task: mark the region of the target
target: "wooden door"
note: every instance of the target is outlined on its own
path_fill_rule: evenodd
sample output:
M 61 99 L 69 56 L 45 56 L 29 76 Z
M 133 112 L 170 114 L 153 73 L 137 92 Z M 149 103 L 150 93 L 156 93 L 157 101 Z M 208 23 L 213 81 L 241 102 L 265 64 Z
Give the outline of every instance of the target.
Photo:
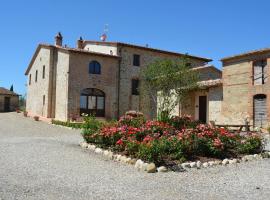
M 4 97 L 4 110 L 5 112 L 9 112 L 10 110 L 10 97 Z
M 203 122 L 201 123 L 206 123 L 207 121 L 207 96 L 199 96 L 199 121 Z
M 257 95 L 255 96 L 254 97 L 254 126 L 257 127 L 265 127 L 267 124 L 267 111 L 266 96 L 264 95 Z

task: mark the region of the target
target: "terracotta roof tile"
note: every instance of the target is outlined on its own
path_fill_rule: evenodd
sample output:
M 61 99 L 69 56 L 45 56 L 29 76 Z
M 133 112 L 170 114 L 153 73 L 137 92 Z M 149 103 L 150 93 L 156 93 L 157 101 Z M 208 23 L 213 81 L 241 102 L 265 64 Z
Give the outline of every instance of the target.
M 237 58 L 241 58 L 247 56 L 253 55 L 255 54 L 259 54 L 263 53 L 270 52 L 270 48 L 263 48 L 261 49 L 250 51 L 243 53 L 230 56 L 222 58 L 221 61 L 226 61 Z
M 16 93 L 2 87 L 0 87 L 0 95 L 7 95 L 18 96 L 18 94 L 16 94 Z

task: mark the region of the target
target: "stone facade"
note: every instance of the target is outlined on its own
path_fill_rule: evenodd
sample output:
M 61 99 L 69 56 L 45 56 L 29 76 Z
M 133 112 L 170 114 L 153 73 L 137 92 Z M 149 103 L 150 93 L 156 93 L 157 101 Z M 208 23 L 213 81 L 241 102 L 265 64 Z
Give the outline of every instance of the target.
M 4 88 L 0 87 L 0 112 L 9 112 L 14 111 L 19 108 L 19 95 L 18 95 L 15 93 Z
M 222 106 L 222 111 L 224 119 L 224 123 L 243 124 L 246 118 L 250 123 L 252 125 L 254 125 L 254 96 L 260 94 L 266 95 L 267 112 L 267 123 L 263 125 L 265 127 L 269 126 L 270 114 L 270 102 L 269 98 L 270 92 L 270 83 L 267 79 L 268 75 L 269 77 L 270 50 L 266 50 L 250 52 L 248 53 L 230 57 L 222 59 L 223 65 L 223 96 L 224 100 Z M 266 79 L 265 83 L 260 85 L 255 85 L 253 80 L 254 74 L 254 62 L 258 61 L 263 60 L 267 61 L 267 64 L 265 68 L 265 75 Z
M 105 118 L 115 119 L 122 115 L 129 110 L 138 110 L 144 112 L 148 118 L 153 118 L 156 114 L 156 106 L 147 95 L 132 95 L 132 79 L 139 79 L 141 69 L 157 59 L 161 59 L 165 58 L 172 59 L 176 59 L 186 55 L 161 50 L 121 43 L 100 42 L 92 41 L 84 41 L 80 39 L 78 48 L 70 48 L 60 46 L 59 37 L 57 37 L 57 45 L 50 45 L 40 44 L 37 49 L 31 61 L 25 74 L 28 76 L 28 83 L 31 75 L 31 84 L 28 84 L 27 90 L 27 99 L 26 108 L 30 115 L 36 115 L 48 118 L 53 118 L 64 121 L 68 120 L 74 116 L 80 117 L 81 98 L 81 94 L 84 89 L 93 88 L 100 90 L 105 94 Z M 211 59 L 202 58 L 188 55 L 193 68 L 204 66 Z M 89 62 L 96 61 L 101 65 L 101 74 L 89 74 Z M 140 55 L 140 66 L 133 66 L 133 54 Z M 202 80 L 207 80 L 216 74 L 208 75 L 205 73 Z M 45 65 L 45 77 L 41 76 Z M 37 81 L 35 81 L 36 70 L 38 72 Z

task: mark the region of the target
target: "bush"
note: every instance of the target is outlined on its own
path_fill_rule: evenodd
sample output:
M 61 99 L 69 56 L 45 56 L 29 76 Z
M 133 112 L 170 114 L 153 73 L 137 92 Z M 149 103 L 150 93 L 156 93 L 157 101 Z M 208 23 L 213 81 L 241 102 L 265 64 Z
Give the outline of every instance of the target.
M 132 115 L 126 114 L 117 122 L 113 122 L 109 124 L 105 124 L 98 121 L 92 116 L 86 117 L 82 135 L 87 142 L 94 143 L 99 146 L 112 149 L 150 162 L 154 162 L 157 164 L 162 164 L 168 162 L 181 162 L 187 159 L 191 159 L 198 156 L 219 158 L 230 157 L 236 157 L 242 154 L 256 153 L 262 150 L 263 144 L 263 140 L 255 133 L 250 133 L 247 135 L 241 135 L 237 133 L 232 133 L 223 128 L 215 128 L 193 121 L 188 117 L 173 117 L 168 123 L 159 121 L 146 121 L 142 115 Z
M 83 127 L 83 123 L 68 122 L 70 121 L 65 122 L 57 120 L 52 120 L 52 124 L 60 125 L 63 126 L 70 127 L 75 129 L 79 129 Z

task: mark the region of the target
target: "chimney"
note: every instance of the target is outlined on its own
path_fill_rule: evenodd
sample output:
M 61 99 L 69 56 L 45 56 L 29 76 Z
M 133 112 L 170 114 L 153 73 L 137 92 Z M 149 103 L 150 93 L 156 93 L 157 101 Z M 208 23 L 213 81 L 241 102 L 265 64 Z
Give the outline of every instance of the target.
M 83 49 L 83 42 L 84 42 L 81 36 L 78 41 L 77 39 L 77 48 L 79 49 Z
M 58 46 L 62 46 L 62 44 L 63 38 L 60 32 L 58 32 L 58 33 L 55 37 L 55 45 Z

